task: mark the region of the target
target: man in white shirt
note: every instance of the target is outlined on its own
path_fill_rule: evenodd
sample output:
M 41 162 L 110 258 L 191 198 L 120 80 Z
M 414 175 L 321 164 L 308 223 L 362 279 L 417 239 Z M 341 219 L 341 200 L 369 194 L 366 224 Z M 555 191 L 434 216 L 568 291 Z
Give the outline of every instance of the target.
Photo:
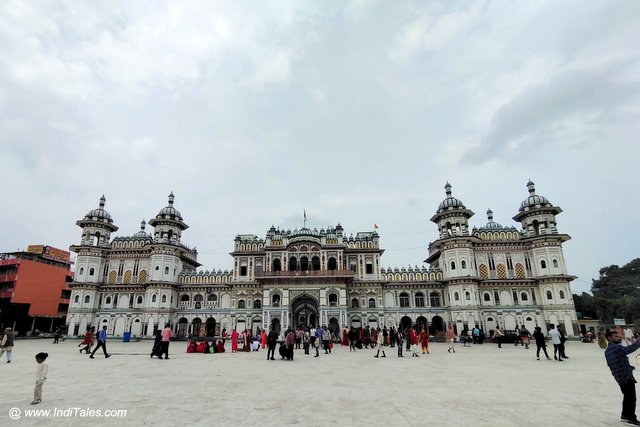
M 549 335 L 553 344 L 554 348 L 554 359 L 559 361 L 563 361 L 562 358 L 562 354 L 560 350 L 561 341 L 561 337 L 560 332 L 556 329 L 554 324 L 550 324 L 550 328 Z

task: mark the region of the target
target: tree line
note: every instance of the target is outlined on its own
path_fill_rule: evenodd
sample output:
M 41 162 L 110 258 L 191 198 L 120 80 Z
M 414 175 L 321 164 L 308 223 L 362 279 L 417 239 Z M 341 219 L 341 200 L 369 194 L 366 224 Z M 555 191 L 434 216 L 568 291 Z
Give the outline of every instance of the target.
M 640 258 L 636 258 L 624 266 L 612 265 L 600 269 L 598 279 L 593 280 L 591 290 L 593 296 L 584 291 L 581 295 L 573 294 L 576 311 L 582 313 L 583 316 L 601 320 L 605 323 L 613 323 L 613 318 L 624 318 L 627 324 L 640 325 Z

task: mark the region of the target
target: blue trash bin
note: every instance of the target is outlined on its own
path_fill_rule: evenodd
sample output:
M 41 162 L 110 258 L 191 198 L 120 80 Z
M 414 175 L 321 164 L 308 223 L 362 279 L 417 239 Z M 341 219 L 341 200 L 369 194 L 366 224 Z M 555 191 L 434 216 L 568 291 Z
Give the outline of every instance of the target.
M 131 332 L 124 332 L 123 337 L 123 342 L 130 342 L 131 334 Z

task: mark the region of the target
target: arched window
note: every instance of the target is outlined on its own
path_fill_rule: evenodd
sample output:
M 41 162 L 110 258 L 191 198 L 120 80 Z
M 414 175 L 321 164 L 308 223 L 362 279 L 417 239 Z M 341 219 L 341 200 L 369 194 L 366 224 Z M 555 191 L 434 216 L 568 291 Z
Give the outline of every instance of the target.
M 558 268 L 558 261 L 555 259 L 552 260 L 553 266 L 554 268 Z
M 520 296 L 521 301 L 528 301 L 528 296 L 526 292 L 522 292 Z
M 169 274 L 169 267 L 165 267 L 164 272 L 165 274 Z
M 338 298 L 337 294 L 333 293 L 332 293 L 328 295 L 329 306 L 335 307 L 335 305 L 336 307 L 338 302 Z
M 161 300 L 162 303 L 166 303 L 167 302 L 167 298 L 166 294 L 163 294 Z
M 472 300 L 471 299 L 470 292 L 466 291 L 468 292 L 465 292 L 465 299 L 468 301 Z
M 404 292 L 399 295 L 400 308 L 401 307 L 408 307 L 410 306 L 410 302 L 409 295 L 406 293 Z
M 423 293 L 421 292 L 417 292 L 415 295 L 415 306 L 418 307 L 424 307 L 425 305 L 425 298 Z
M 309 261 L 308 257 L 304 256 L 302 256 L 300 261 L 301 267 L 300 266 L 301 271 L 308 271 L 309 269 Z
M 88 295 L 86 296 L 85 297 L 84 302 L 85 304 L 89 304 L 90 302 L 90 296 Z
M 84 273 L 84 269 L 82 266 L 79 271 L 79 275 L 83 275 Z
M 430 293 L 430 305 L 433 307 L 440 307 L 441 305 L 440 299 L 440 295 L 439 293 L 434 291 L 435 292 Z
M 466 262 L 467 261 L 463 260 L 461 262 L 461 267 L 462 269 L 466 269 Z
M 190 300 L 190 298 L 188 294 L 183 294 L 182 296 L 181 294 L 180 301 L 183 302 L 189 302 Z
M 152 297 L 152 301 L 150 302 L 155 303 L 157 302 L 157 295 L 154 294 Z
M 109 296 L 108 295 L 105 299 L 105 304 L 111 304 L 111 297 Z
M 459 301 L 460 297 L 459 299 L 459 294 L 458 292 L 454 292 L 454 301 Z
M 76 303 L 79 303 L 79 295 L 76 295 L 74 299 L 75 304 Z
M 209 294 L 207 298 L 207 301 L 210 302 L 217 302 L 217 295 L 215 294 Z
M 89 276 L 93 276 L 95 274 L 95 270 L 93 267 L 89 269 Z
M 320 258 L 317 256 L 313 256 L 312 259 L 311 264 L 312 262 L 312 270 L 315 271 L 319 271 L 320 269 Z
M 142 296 L 138 296 L 137 299 L 137 304 L 142 304 L 143 302 L 143 298 Z
M 540 265 L 542 269 L 546 269 L 546 262 L 545 260 L 541 260 L 540 263 Z
M 561 290 L 560 289 L 559 294 L 560 299 L 565 299 L 565 294 L 563 290 Z
M 451 266 L 451 270 L 455 270 L 456 268 L 456 266 L 455 261 L 451 261 L 450 266 Z
M 351 301 L 351 308 L 359 308 L 359 300 L 357 298 L 353 298 Z
M 369 298 L 368 301 L 368 307 L 370 308 L 374 308 L 376 307 L 375 298 Z
M 242 300 L 242 299 L 238 301 L 238 309 L 244 309 L 246 308 L 246 304 L 245 300 Z
M 484 293 L 483 296 L 484 301 L 486 302 L 490 302 L 490 294 L 488 293 Z
M 278 294 L 274 294 L 272 297 L 272 306 L 275 307 L 279 307 L 280 305 L 280 295 Z
M 552 295 L 551 291 L 547 290 L 549 291 L 546 291 L 546 296 L 548 300 L 551 300 L 552 299 Z
M 298 271 L 297 258 L 292 256 L 289 260 L 289 271 Z
M 277 272 L 281 271 L 281 263 L 280 259 L 277 258 L 272 261 L 272 271 Z
M 337 270 L 337 262 L 335 258 L 334 257 L 330 257 L 328 260 L 328 270 L 334 271 L 332 270 Z
M 256 299 L 254 302 L 254 308 L 259 308 L 257 309 L 261 308 L 261 301 L 260 299 Z

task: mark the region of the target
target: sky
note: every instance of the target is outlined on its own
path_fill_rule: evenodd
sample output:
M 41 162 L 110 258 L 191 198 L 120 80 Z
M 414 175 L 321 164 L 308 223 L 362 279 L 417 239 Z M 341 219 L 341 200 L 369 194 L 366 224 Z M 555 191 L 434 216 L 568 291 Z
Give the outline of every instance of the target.
M 557 218 L 559 232 L 571 235 L 563 250 L 575 293 L 587 291 L 602 266 L 623 265 L 638 256 L 640 195 L 638 173 L 640 122 L 640 1 L 503 2 L 291 1 L 146 2 L 8 1 L 0 2 L 0 159 L 2 252 L 26 249 L 29 244 L 45 244 L 64 249 L 80 241 L 81 229 L 74 225 L 106 195 L 106 207 L 119 229 L 112 237 L 131 235 L 166 205 L 169 192 L 175 193 L 175 205 L 190 228 L 183 233 L 183 243 L 197 248 L 203 270 L 232 269 L 233 238 L 238 234 L 255 234 L 263 239 L 270 225 L 291 230 L 302 227 L 305 210 L 309 228 L 342 225 L 347 235 L 379 227 L 383 267 L 423 266 L 429 243 L 438 238 L 436 226 L 429 220 L 445 196 L 444 185 L 450 181 L 454 195 L 474 212 L 470 226 L 486 225 L 489 207 L 499 224 L 520 227 L 512 218 L 527 195 L 526 181 L 534 180 L 537 192 L 564 210 Z

